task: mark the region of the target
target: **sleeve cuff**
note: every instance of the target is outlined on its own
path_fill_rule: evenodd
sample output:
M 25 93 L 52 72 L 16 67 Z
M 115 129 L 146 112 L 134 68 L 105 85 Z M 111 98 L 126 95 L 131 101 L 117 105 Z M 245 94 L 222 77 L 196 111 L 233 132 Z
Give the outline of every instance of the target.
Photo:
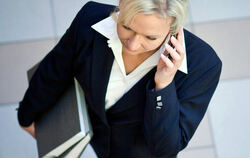
M 159 90 L 155 90 L 155 85 L 154 81 L 150 80 L 147 85 L 146 90 L 147 88 L 147 101 L 148 105 L 147 109 L 150 111 L 154 111 L 158 112 L 163 113 L 167 110 L 167 111 L 171 111 L 177 108 L 174 108 L 178 99 L 177 98 L 175 84 L 174 80 L 167 86 Z
M 28 115 L 29 114 L 24 114 L 23 111 L 23 107 L 22 102 L 19 102 L 19 106 L 17 114 L 18 116 L 18 121 L 21 126 L 26 127 L 27 127 L 32 124 L 32 123 L 34 119 L 33 117 Z

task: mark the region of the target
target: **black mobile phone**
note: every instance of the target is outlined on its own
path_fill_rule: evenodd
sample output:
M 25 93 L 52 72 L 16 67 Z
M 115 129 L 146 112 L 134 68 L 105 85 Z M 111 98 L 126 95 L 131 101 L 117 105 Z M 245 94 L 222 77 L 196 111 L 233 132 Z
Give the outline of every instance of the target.
M 176 39 L 178 35 L 179 34 L 175 34 L 173 35 L 169 35 L 169 37 L 167 37 L 168 39 L 167 38 L 168 42 L 167 42 L 169 46 L 170 44 L 170 48 L 171 46 L 175 51 L 176 49 L 172 43 L 170 39 L 172 38 L 170 37 L 174 36 Z M 169 52 L 167 52 L 166 55 L 171 61 L 172 58 Z

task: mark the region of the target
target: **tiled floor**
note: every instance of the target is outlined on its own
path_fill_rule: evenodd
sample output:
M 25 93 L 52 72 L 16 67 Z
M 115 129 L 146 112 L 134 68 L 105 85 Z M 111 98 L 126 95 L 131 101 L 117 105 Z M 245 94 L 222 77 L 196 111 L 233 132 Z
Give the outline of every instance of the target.
M 34 158 L 38 157 L 37 151 L 36 144 L 35 140 L 27 133 L 22 130 L 18 124 L 17 118 L 17 114 L 16 109 L 19 106 L 16 104 L 7 104 L 3 105 L 0 105 L 0 122 L 1 126 L 0 135 L 1 140 L 0 143 L 0 157 L 3 158 Z
M 200 124 L 196 132 L 194 137 L 192 138 L 187 147 L 187 149 L 193 149 L 206 148 L 210 148 L 214 147 L 213 141 L 212 138 L 212 132 L 210 128 L 208 115 L 206 114 Z
M 250 157 L 248 152 L 250 127 L 249 126 L 250 116 L 246 113 L 250 110 L 247 100 L 250 87 L 250 65 L 248 60 L 250 57 L 250 28 L 250 1 L 244 0 L 237 1 L 237 8 L 233 0 L 224 0 L 218 1 L 212 0 L 192 0 L 190 3 L 190 15 L 188 21 L 188 29 L 209 43 L 216 51 L 222 60 L 223 64 L 222 77 L 216 92 L 210 104 L 208 111 L 186 149 L 178 154 L 178 158 L 221 158 Z M 0 123 L 1 127 L 0 134 L 0 158 L 12 158 L 17 157 L 22 158 L 37 157 L 36 145 L 34 140 L 26 133 L 19 128 L 16 117 L 16 111 L 17 103 L 21 100 L 28 85 L 26 77 L 26 70 L 39 61 L 51 50 L 65 31 L 78 11 L 86 1 L 74 0 L 69 1 L 65 0 L 52 0 L 36 1 L 26 0 L 22 1 L 14 0 L 1 0 L 0 3 L 0 106 Z M 103 2 L 111 4 L 117 4 L 118 0 L 95 0 L 98 2 Z
M 0 88 L 0 104 L 9 103 L 16 103 L 22 99 L 25 90 L 28 86 L 27 76 L 26 75 L 26 71 L 34 65 L 39 61 L 52 49 L 55 44 L 55 40 L 44 40 L 28 42 L 19 43 L 15 43 L 0 45 Z
M 9 0 L 1 0 L 0 3 L 1 8 L 0 11 L 0 20 L 1 18 L 0 27 L 0 42 L 3 43 L 13 42 L 26 40 L 41 39 L 48 38 L 54 36 L 52 19 L 50 5 L 50 0 L 44 0 L 38 3 L 32 0 L 25 0 L 21 1 L 15 0 L 7 1 Z
M 216 158 L 216 157 L 215 153 L 214 148 L 210 147 L 205 147 L 207 148 L 200 148 L 188 150 L 184 150 L 184 151 L 179 153 L 178 156 L 178 158 Z
M 54 7 L 54 17 L 56 29 L 56 36 L 58 37 L 62 36 L 65 31 L 68 27 L 77 13 L 81 8 L 87 1 L 85 0 L 79 1 L 81 0 L 53 0 L 52 3 Z M 108 4 L 117 4 L 117 1 L 115 0 L 93 0 L 97 2 L 102 2 Z
M 222 60 L 223 64 L 222 74 L 221 79 L 243 78 L 250 77 L 250 64 L 249 59 L 250 37 L 249 39 L 250 31 L 250 17 L 242 19 L 227 21 L 214 22 L 199 24 L 194 25 L 193 29 L 197 35 L 209 43 L 216 51 Z
M 215 96 L 212 100 L 209 109 L 209 116 L 212 126 L 212 131 L 214 139 L 214 143 L 216 146 L 217 154 L 218 158 L 249 158 L 250 156 L 249 150 L 250 142 L 249 140 L 250 136 L 250 122 L 249 109 L 250 111 L 249 102 L 250 78 L 245 78 L 241 79 L 224 80 L 220 83 L 216 92 L 215 91 Z
M 235 0 L 201 0 L 190 0 L 190 6 L 192 19 L 193 23 L 204 23 L 217 21 L 225 21 L 239 19 L 243 18 L 250 17 L 250 11 L 249 13 L 250 5 L 250 1 L 248 0 L 237 0 L 237 4 Z

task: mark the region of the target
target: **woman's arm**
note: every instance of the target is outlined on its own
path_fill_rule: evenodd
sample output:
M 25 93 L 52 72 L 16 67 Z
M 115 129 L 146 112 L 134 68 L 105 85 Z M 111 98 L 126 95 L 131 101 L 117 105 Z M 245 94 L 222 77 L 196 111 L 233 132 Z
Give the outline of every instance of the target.
M 161 90 L 152 92 L 153 91 L 148 90 L 146 104 L 144 116 L 144 132 L 149 148 L 153 155 L 160 156 L 168 156 L 175 155 L 181 150 L 186 147 L 203 117 L 206 111 L 209 102 L 218 83 L 221 70 L 221 63 L 217 63 L 217 64 L 202 74 L 193 76 L 185 80 L 183 85 L 183 89 L 177 91 L 175 85 L 174 81 L 169 85 Z M 162 104 L 161 109 L 157 109 L 158 103 Z M 148 89 L 153 87 L 154 83 L 148 86 Z
M 29 84 L 29 86 L 25 94 L 23 99 L 20 103 L 18 111 L 18 119 L 19 123 L 23 128 L 28 127 L 32 127 L 32 123 L 36 120 L 36 118 L 39 114 L 47 109 L 56 102 L 58 98 L 63 92 L 68 85 L 73 79 L 74 73 L 74 61 L 78 55 L 77 44 L 81 43 L 81 49 L 86 45 L 86 41 L 79 41 L 79 27 L 83 27 L 78 23 L 83 23 L 84 12 L 87 5 L 85 5 L 79 12 L 73 21 L 70 27 L 62 37 L 59 42 L 48 54 L 41 62 L 37 70 L 34 74 Z
M 221 71 L 222 63 L 215 54 L 215 52 L 206 46 L 194 53 L 193 58 L 188 58 L 189 65 L 192 65 L 192 70 L 187 74 L 183 74 L 179 71 L 178 77 L 163 88 L 162 87 L 158 90 L 151 91 L 153 88 L 157 87 L 154 79 L 150 81 L 147 86 L 147 96 L 144 115 L 144 133 L 149 149 L 154 156 L 165 157 L 175 156 L 179 151 L 185 148 L 193 135 L 204 115 L 207 109 L 210 100 L 217 86 Z M 199 43 L 196 44 L 201 47 Z M 199 51 L 205 52 L 203 54 Z M 189 60 L 195 60 L 194 62 Z

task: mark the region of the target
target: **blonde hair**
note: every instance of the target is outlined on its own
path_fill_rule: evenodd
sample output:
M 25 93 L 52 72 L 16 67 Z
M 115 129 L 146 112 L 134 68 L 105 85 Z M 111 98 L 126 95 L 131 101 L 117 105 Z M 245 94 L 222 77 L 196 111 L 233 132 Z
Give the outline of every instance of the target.
M 163 18 L 167 20 L 171 20 L 170 33 L 175 35 L 184 24 L 187 17 L 187 8 L 188 0 L 122 0 L 120 3 L 119 8 L 123 10 L 122 11 L 119 16 L 119 18 L 117 18 L 115 14 L 118 9 L 118 8 L 111 14 L 115 21 L 126 25 L 132 20 L 133 20 L 134 16 L 139 13 L 148 14 L 157 14 Z

